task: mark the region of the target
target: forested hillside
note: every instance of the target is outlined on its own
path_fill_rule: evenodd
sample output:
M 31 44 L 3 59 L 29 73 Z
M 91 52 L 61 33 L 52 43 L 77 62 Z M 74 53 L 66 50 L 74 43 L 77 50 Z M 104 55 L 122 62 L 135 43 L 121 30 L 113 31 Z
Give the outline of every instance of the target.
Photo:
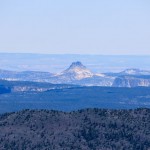
M 0 116 L 0 149 L 5 150 L 69 150 L 131 150 L 146 150 L 150 149 L 150 109 L 121 110 L 94 109 L 87 109 L 83 110 L 69 112 L 54 111 L 40 110 L 24 110 L 19 112 L 13 113 L 7 113 Z

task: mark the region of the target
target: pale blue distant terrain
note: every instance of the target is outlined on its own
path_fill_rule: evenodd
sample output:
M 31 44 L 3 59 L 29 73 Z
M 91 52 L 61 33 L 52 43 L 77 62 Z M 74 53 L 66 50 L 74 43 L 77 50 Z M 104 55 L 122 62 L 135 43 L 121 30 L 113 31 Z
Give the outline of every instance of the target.
M 75 61 L 81 61 L 88 68 L 92 71 L 96 73 L 109 72 L 119 72 L 128 68 L 135 68 L 147 70 L 150 70 L 150 56 L 119 56 L 113 55 L 115 56 L 103 55 L 80 55 L 74 54 L 76 55 L 70 54 L 59 55 L 57 54 L 20 54 L 0 53 L 0 69 L 10 70 L 15 71 L 43 71 L 55 73 L 58 73 L 68 67 L 68 65 Z
M 150 61 L 150 56 L 127 56 L 81 55 L 72 55 L 66 54 L 62 55 L 38 54 L 12 54 L 0 53 L 0 113 L 16 111 L 23 109 L 53 109 L 67 111 L 75 110 L 83 108 L 91 108 L 96 107 L 100 108 L 125 109 L 143 107 L 150 108 Z
M 146 108 L 150 108 L 150 87 L 137 87 L 131 88 L 119 87 L 105 87 L 91 86 L 91 87 L 62 84 L 39 83 L 35 82 L 11 81 L 4 81 L 0 80 L 0 114 L 2 113 L 22 110 L 23 109 L 48 109 L 48 110 L 52 109 L 56 110 L 69 111 L 87 108 L 106 108 L 113 109 Z

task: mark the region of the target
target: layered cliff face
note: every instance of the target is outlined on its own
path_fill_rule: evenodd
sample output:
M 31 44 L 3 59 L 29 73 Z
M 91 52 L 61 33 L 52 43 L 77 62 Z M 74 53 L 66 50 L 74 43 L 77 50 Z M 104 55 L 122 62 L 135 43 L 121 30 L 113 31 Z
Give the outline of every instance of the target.
M 47 83 L 37 82 L 21 81 L 12 81 L 0 80 L 0 94 L 8 93 L 12 92 L 12 93 L 16 92 L 20 93 L 18 92 L 45 92 L 51 90 L 65 89 L 75 87 L 79 87 L 75 85 L 59 84 L 55 84 Z
M 112 86 L 115 87 L 135 87 L 142 86 L 149 87 L 150 85 L 150 76 L 119 76 L 121 77 L 117 77 L 114 81 Z

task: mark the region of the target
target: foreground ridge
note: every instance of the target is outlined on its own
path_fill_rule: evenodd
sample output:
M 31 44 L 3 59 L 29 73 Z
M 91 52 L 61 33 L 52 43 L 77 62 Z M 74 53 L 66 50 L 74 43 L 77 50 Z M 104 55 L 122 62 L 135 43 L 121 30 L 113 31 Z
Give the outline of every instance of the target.
M 43 150 L 47 149 L 62 150 L 71 150 L 69 149 L 78 150 L 100 150 L 108 150 L 117 149 L 121 150 L 126 149 L 134 149 L 147 150 L 150 146 L 150 134 L 149 130 L 150 126 L 150 109 L 121 110 L 95 109 L 85 109 L 83 110 L 68 112 L 70 113 L 65 112 L 50 110 L 52 111 L 44 110 L 24 110 L 19 112 L 13 113 L 7 113 L 0 116 L 0 149 L 9 150 L 20 150 L 29 149 Z

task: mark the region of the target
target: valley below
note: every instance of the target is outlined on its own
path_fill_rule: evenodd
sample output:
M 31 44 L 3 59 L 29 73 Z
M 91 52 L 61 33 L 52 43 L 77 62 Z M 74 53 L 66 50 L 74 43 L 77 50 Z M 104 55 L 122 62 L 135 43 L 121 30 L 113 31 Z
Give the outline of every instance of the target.
M 89 86 L 89 87 L 73 85 L 61 84 L 39 83 L 35 82 L 5 81 L 1 81 L 1 86 L 3 89 L 3 93 L 0 94 L 0 113 L 11 112 L 20 110 L 25 109 L 46 109 L 51 110 L 49 109 L 65 111 L 70 111 L 87 108 L 102 108 L 117 109 L 121 109 L 140 108 L 138 107 L 150 108 L 150 87 L 137 87 L 129 88 L 121 87 L 123 88 L 117 87 L 109 87 Z

